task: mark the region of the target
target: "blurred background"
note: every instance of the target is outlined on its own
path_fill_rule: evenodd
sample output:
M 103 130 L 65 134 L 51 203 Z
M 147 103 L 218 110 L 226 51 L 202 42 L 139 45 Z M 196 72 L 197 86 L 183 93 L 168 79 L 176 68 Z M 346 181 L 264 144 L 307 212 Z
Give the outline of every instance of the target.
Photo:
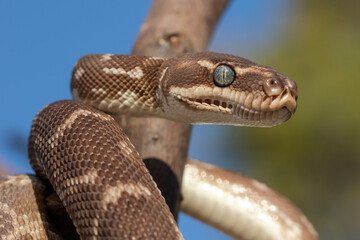
M 357 92 L 360 88 L 360 0 L 320 0 L 316 1 L 256 0 L 251 1 L 232 1 L 219 23 L 209 47 L 211 51 L 229 53 L 247 58 L 261 64 L 274 66 L 278 70 L 296 80 L 299 90 L 299 107 L 293 118 L 283 125 L 268 129 L 242 128 L 222 126 L 194 126 L 189 156 L 213 163 L 258 179 L 284 195 L 299 206 L 325 240 L 360 240 L 360 96 Z M 39 1 L 0 1 L 0 170 L 1 174 L 32 173 L 26 154 L 26 143 L 32 119 L 39 109 L 53 101 L 70 98 L 69 84 L 72 67 L 80 56 L 90 53 L 111 53 L 128 54 L 151 4 L 149 0 L 139 1 L 76 1 L 53 2 Z M 180 215 L 179 222 L 181 230 L 187 239 L 231 239 L 226 236 L 184 215 Z

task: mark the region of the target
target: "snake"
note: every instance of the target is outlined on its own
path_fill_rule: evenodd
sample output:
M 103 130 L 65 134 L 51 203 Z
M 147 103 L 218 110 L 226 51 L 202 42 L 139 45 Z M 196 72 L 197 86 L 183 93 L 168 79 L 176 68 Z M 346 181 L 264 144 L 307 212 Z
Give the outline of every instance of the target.
M 0 236 L 5 239 L 183 239 L 176 222 L 160 192 L 136 149 L 115 120 L 113 116 L 158 117 L 189 124 L 216 124 L 258 127 L 271 127 L 285 122 L 295 113 L 297 106 L 297 85 L 292 79 L 280 73 L 272 67 L 260 65 L 246 59 L 232 55 L 208 52 L 182 54 L 169 59 L 145 56 L 105 54 L 85 55 L 73 67 L 71 83 L 72 100 L 62 100 L 48 105 L 41 109 L 33 120 L 28 145 L 30 164 L 36 173 L 0 177 Z M 215 166 L 189 159 L 185 165 L 182 187 L 183 200 L 181 204 L 182 211 L 218 228 L 237 239 L 318 239 L 316 231 L 301 211 L 278 193 L 258 181 Z M 71 226 L 63 226 L 62 217 L 52 217 L 47 206 L 57 200 L 61 202 L 72 222 Z M 70 237 L 60 229 L 75 228 L 77 235 Z M 55 197 L 47 197 L 50 192 L 56 192 Z

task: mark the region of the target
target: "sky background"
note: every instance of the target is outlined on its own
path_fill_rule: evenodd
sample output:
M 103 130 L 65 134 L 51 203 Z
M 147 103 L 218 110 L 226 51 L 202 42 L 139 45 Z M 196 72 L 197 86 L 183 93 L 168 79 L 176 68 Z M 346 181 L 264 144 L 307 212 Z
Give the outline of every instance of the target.
M 74 64 L 83 55 L 93 53 L 106 53 L 129 54 L 140 27 L 151 5 L 151 1 L 86 1 L 86 5 L 83 1 L 5 1 L 0 1 L 0 107 L 0 165 L 6 167 L 10 173 L 33 173 L 26 156 L 26 143 L 33 117 L 45 105 L 58 100 L 71 98 L 70 91 L 70 75 Z M 237 55 L 254 60 L 281 36 L 283 26 L 300 7 L 292 1 L 282 0 L 256 0 L 252 1 L 233 1 L 225 12 L 214 33 L 209 50 Z M 242 164 L 242 156 L 232 154 L 226 142 L 231 141 L 231 127 L 219 126 L 194 126 L 189 155 L 200 160 L 216 164 L 235 171 L 246 171 L 246 164 Z M 179 220 L 180 229 L 186 239 L 231 239 L 225 235 L 181 214 Z M 233 162 L 238 162 L 235 167 Z

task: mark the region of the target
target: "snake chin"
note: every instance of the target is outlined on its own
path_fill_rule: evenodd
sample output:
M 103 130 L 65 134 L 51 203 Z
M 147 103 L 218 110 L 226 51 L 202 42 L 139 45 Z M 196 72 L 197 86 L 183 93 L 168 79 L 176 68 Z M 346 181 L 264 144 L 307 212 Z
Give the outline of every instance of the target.
M 184 111 L 189 111 L 186 123 L 187 122 L 194 124 L 218 124 L 261 127 L 269 127 L 278 125 L 288 120 L 292 115 L 292 111 L 285 106 L 273 110 L 265 111 L 255 109 L 246 107 L 244 105 L 225 99 L 204 97 L 190 98 L 184 97 L 180 95 L 173 95 L 174 99 L 183 107 Z

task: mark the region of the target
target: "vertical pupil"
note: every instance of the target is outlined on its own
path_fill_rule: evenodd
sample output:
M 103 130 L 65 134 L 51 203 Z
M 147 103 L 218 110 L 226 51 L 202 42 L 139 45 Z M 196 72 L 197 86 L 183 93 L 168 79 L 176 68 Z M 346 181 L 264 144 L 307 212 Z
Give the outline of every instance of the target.
M 226 69 L 223 69 L 222 74 L 222 80 L 223 84 L 226 84 L 226 75 L 227 71 L 226 70 L 228 69 L 224 68 Z

